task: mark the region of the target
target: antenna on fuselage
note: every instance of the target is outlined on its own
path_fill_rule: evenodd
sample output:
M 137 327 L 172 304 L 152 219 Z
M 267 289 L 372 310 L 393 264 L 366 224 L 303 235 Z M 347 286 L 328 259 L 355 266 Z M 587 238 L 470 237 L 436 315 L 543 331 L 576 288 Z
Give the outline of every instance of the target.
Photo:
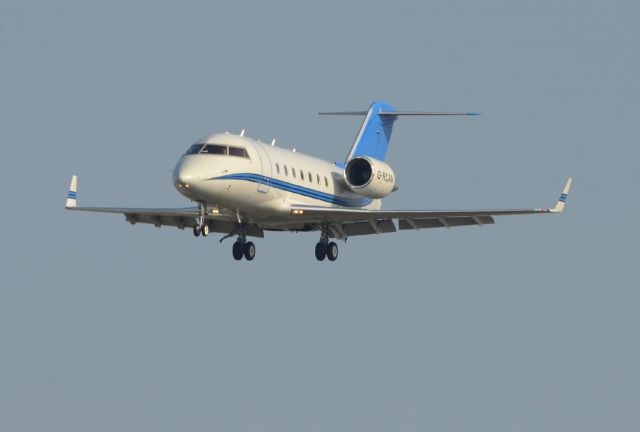
M 244 136 L 245 132 L 245 129 L 242 129 L 240 133 L 240 136 Z
M 274 138 L 271 143 L 271 146 L 275 146 L 276 142 L 276 139 Z

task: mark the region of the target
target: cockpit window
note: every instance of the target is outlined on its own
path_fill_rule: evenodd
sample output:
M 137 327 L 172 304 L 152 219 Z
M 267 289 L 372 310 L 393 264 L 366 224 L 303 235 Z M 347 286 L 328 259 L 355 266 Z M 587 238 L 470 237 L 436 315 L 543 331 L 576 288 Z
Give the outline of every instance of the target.
M 246 149 L 245 148 L 237 147 L 229 147 L 229 155 L 247 158 L 249 158 L 249 156 Z
M 204 148 L 201 153 L 206 154 L 211 154 L 226 155 L 228 154 L 226 146 L 211 144 L 207 144 Z
M 188 155 L 196 154 L 200 152 L 200 151 L 204 145 L 205 144 L 193 144 L 187 151 L 185 154 Z
M 232 147 L 224 145 L 216 144 L 194 144 L 187 150 L 186 155 L 201 154 L 224 155 L 228 155 L 246 158 L 248 159 L 250 158 L 246 148 L 240 147 Z

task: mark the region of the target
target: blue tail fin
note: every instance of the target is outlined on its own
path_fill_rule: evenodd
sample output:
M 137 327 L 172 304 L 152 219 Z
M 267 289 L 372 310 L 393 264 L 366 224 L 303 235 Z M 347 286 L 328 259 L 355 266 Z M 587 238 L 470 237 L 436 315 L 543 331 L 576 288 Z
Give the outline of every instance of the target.
M 391 136 L 393 124 L 398 117 L 389 114 L 396 111 L 391 105 L 381 101 L 372 103 L 346 159 L 347 161 L 356 156 L 369 156 L 378 160 L 384 161 L 386 156 Z M 385 113 L 385 115 L 379 115 L 379 113 Z
M 380 101 L 372 103 L 368 111 L 354 111 L 322 112 L 318 114 L 331 115 L 366 115 L 356 138 L 347 157 L 345 163 L 356 156 L 368 156 L 381 161 L 385 160 L 391 136 L 393 125 L 399 116 L 475 116 L 480 114 L 471 112 L 442 112 L 420 111 L 399 111 L 385 102 Z M 340 167 L 344 164 L 338 164 Z

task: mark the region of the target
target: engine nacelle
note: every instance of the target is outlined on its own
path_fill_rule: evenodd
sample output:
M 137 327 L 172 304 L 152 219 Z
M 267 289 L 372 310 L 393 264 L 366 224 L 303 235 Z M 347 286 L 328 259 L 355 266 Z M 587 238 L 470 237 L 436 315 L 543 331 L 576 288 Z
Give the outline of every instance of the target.
M 344 171 L 344 176 L 347 186 L 354 192 L 360 195 L 375 199 L 385 197 L 393 191 L 395 186 L 395 177 L 393 171 L 389 165 L 381 161 L 365 156 L 358 156 L 348 161 Z

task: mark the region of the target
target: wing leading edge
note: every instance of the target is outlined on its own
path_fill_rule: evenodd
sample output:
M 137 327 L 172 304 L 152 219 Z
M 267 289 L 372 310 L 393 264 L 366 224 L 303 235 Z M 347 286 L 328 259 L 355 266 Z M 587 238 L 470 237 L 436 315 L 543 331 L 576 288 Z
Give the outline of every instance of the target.
M 558 213 L 563 213 L 565 202 L 571 186 L 572 179 L 569 177 L 556 204 L 553 208 L 523 209 L 467 210 L 372 210 L 332 208 L 299 205 L 292 208 L 291 213 L 302 221 L 313 223 L 328 223 L 334 232 L 334 236 L 339 238 L 351 235 L 358 235 L 396 231 L 392 220 L 397 220 L 399 230 L 430 228 L 449 228 L 459 226 L 494 224 L 493 216 Z

